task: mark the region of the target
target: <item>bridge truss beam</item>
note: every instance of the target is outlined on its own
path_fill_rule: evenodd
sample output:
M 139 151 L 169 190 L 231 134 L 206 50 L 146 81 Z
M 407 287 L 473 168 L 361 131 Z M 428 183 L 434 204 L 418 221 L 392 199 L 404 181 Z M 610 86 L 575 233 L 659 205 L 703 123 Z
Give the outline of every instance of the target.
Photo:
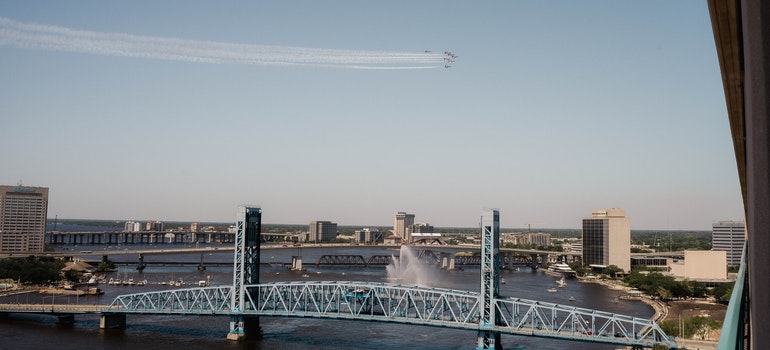
M 473 330 L 477 330 L 480 317 L 481 298 L 480 293 L 436 288 L 379 283 L 320 281 L 304 281 L 245 285 L 251 292 L 245 296 L 244 309 L 237 314 L 243 316 L 307 317 L 375 321 Z M 651 347 L 658 344 L 674 349 L 676 345 L 653 320 L 526 299 L 500 297 L 492 300 L 497 311 L 497 323 L 489 328 L 499 345 L 499 334 L 523 335 L 575 341 L 603 343 L 636 347 Z M 228 304 L 234 289 L 230 286 L 169 290 L 118 296 L 104 312 L 128 314 L 234 315 Z

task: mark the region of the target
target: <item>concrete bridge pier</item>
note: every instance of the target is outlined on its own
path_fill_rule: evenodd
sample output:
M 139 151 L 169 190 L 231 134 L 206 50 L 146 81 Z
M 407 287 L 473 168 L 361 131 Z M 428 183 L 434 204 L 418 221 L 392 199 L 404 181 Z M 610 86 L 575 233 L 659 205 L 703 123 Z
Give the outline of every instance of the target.
M 100 318 L 100 329 L 126 329 L 126 314 L 102 314 Z
M 540 268 L 546 268 L 548 265 L 548 260 L 549 256 L 548 254 L 544 254 L 539 256 L 540 258 Z
M 292 259 L 292 265 L 291 270 L 294 271 L 301 271 L 303 270 L 302 261 L 302 257 L 300 256 L 293 256 Z
M 456 254 L 442 254 L 441 263 L 441 269 L 445 269 L 450 271 L 455 270 L 455 258 Z
M 231 316 L 230 327 L 230 331 L 227 335 L 227 340 L 236 341 L 242 341 L 260 339 L 262 335 L 262 331 L 260 327 L 259 317 L 251 316 Z

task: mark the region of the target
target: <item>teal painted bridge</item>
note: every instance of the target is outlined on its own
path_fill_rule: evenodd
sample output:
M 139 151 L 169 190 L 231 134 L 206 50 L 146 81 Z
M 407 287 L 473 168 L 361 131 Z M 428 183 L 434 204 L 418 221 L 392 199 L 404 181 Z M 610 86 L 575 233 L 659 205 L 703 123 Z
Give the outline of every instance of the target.
M 481 298 L 479 293 L 436 288 L 379 283 L 319 281 L 315 282 L 289 282 L 246 285 L 246 302 L 243 310 L 234 310 L 231 306 L 234 289 L 230 286 L 192 288 L 132 294 L 119 296 L 102 313 L 111 314 L 193 315 L 301 317 L 385 322 L 473 330 L 483 329 L 503 334 L 540 337 L 576 341 L 602 343 L 636 347 L 651 347 L 659 344 L 673 349 L 677 346 L 652 320 L 581 308 L 516 298 L 495 298 L 493 304 L 497 316 L 495 324 L 480 325 Z

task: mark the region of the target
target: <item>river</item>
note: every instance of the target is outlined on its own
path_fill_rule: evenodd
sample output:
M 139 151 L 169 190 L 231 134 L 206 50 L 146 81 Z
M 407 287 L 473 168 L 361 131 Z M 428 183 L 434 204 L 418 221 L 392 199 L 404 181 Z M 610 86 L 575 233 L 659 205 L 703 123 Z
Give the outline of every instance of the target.
M 229 318 L 216 316 L 154 316 L 128 315 L 126 330 L 100 330 L 98 315 L 77 316 L 73 325 L 58 325 L 54 317 L 38 315 L 12 315 L 0 318 L 0 349 L 55 349 L 59 350 L 106 349 L 146 349 L 161 350 L 194 349 L 291 349 L 295 350 L 318 349 L 475 349 L 476 331 L 372 322 L 295 318 L 260 318 L 264 335 L 262 340 L 237 343 L 225 340 L 229 325 Z M 555 286 L 556 278 L 523 267 L 518 271 L 503 271 L 500 276 L 507 282 L 501 285 L 500 295 L 539 300 L 648 318 L 655 313 L 650 307 L 638 301 L 615 301 L 620 292 L 607 289 L 601 285 L 568 280 L 567 288 L 558 288 L 558 293 L 548 293 L 547 289 Z M 210 280 L 211 285 L 232 285 L 232 267 L 209 267 L 203 271 L 190 267 L 151 265 L 139 273 L 134 266 L 120 267 L 118 271 L 108 274 L 106 278 L 148 280 L 147 286 L 118 286 L 102 284 L 105 294 L 100 296 L 43 296 L 36 294 L 24 294 L 0 298 L 0 302 L 20 302 L 108 304 L 118 295 L 174 288 L 160 283 L 183 280 L 188 287 L 202 280 Z M 291 272 L 282 267 L 261 267 L 260 282 L 312 280 L 393 282 L 383 267 L 314 267 L 313 263 L 323 254 L 373 255 L 398 255 L 399 251 L 378 247 L 353 247 L 347 248 L 283 249 L 262 250 L 261 262 L 290 262 L 292 255 L 302 255 L 307 272 Z M 461 271 L 447 271 L 434 268 L 425 273 L 422 284 L 434 287 L 478 291 L 480 284 L 479 267 L 467 267 Z M 522 336 L 502 335 L 502 342 L 505 349 L 614 349 L 618 346 L 564 341 Z M 145 261 L 200 261 L 200 254 L 146 255 Z M 232 262 L 232 252 L 214 252 L 204 254 L 204 261 Z M 80 246 L 76 250 L 104 250 L 105 246 Z M 136 257 L 116 257 L 112 260 L 130 261 Z

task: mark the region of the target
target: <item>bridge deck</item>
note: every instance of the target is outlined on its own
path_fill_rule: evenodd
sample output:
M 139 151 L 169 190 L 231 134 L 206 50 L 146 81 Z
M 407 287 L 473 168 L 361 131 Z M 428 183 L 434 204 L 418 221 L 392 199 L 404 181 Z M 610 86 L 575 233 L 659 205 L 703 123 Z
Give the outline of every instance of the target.
M 57 314 L 61 313 L 74 314 L 90 314 L 100 313 L 109 307 L 109 305 L 93 305 L 71 304 L 0 304 L 0 313 L 50 313 Z

